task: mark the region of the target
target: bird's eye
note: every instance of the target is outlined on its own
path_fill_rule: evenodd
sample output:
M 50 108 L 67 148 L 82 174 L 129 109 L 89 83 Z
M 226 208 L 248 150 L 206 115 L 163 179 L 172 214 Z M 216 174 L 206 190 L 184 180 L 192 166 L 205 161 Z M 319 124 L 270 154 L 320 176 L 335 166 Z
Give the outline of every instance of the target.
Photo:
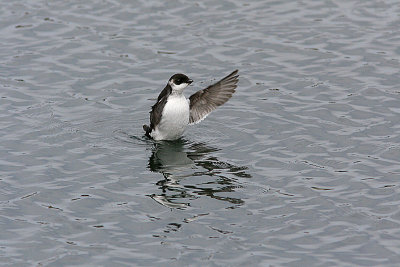
M 174 82 L 178 85 L 181 84 L 182 81 L 180 80 L 182 79 L 178 79 Z

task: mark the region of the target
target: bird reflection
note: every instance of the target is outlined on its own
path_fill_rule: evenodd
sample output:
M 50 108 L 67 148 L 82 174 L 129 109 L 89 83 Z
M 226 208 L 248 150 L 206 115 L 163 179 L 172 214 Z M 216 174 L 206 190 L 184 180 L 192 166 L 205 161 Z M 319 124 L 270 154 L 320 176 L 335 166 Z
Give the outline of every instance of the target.
M 182 209 L 190 206 L 190 201 L 205 195 L 214 199 L 225 201 L 235 206 L 243 204 L 244 201 L 236 197 L 221 196 L 220 193 L 233 192 L 240 186 L 237 178 L 250 178 L 251 176 L 246 171 L 248 167 L 239 167 L 226 162 L 220 161 L 217 157 L 209 155 L 219 150 L 219 149 L 200 143 L 191 143 L 183 139 L 173 141 L 159 141 L 155 143 L 149 161 L 148 167 L 153 172 L 160 172 L 164 178 L 156 183 L 161 191 L 161 193 L 149 195 L 157 202 L 167 207 Z M 196 184 L 193 183 L 188 177 L 196 176 Z

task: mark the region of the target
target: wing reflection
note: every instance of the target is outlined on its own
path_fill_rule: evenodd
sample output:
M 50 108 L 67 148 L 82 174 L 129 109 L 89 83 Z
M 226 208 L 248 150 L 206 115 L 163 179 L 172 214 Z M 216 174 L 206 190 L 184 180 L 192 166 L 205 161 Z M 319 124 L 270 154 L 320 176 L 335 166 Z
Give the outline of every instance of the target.
M 161 191 L 160 193 L 150 195 L 154 200 L 163 205 L 170 208 L 185 208 L 189 206 L 191 201 L 202 196 L 208 196 L 214 199 L 224 201 L 236 205 L 240 205 L 245 202 L 241 199 L 236 197 L 226 196 L 228 192 L 234 192 L 236 188 L 240 188 L 239 178 L 249 178 L 252 176 L 246 172 L 247 167 L 237 166 L 231 164 L 220 160 L 217 157 L 209 155 L 220 150 L 201 143 L 191 143 L 183 139 L 175 141 L 163 141 L 155 143 L 149 161 L 148 168 L 153 172 L 158 172 L 162 174 L 164 178 L 156 183 Z M 191 179 L 195 176 L 195 180 Z

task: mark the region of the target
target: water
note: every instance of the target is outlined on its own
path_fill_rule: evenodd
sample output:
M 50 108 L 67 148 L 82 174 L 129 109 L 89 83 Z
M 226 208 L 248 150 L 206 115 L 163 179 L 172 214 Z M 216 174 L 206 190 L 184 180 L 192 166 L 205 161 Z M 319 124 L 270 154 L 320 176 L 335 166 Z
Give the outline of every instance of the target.
M 398 1 L 235 1 L 126 1 L 120 0 L 64 1 L 32 1 L 3 1 L 0 7 L 0 220 L 0 261 L 3 266 L 213 266 L 378 266 L 397 266 L 400 261 L 400 93 L 399 84 L 400 26 Z M 196 82 L 185 91 L 187 96 L 237 69 L 241 70 L 238 91 L 229 102 L 186 133 L 180 141 L 155 143 L 143 137 L 142 124 L 147 123 L 150 107 L 170 76 L 177 72 L 184 72 Z

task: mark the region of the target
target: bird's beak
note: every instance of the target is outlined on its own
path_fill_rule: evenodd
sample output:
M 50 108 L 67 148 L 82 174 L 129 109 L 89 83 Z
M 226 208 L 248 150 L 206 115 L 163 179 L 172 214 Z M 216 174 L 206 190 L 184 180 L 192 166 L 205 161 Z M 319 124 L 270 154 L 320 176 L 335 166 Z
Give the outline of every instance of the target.
M 188 82 L 190 84 L 194 81 L 191 79 L 189 79 Z

